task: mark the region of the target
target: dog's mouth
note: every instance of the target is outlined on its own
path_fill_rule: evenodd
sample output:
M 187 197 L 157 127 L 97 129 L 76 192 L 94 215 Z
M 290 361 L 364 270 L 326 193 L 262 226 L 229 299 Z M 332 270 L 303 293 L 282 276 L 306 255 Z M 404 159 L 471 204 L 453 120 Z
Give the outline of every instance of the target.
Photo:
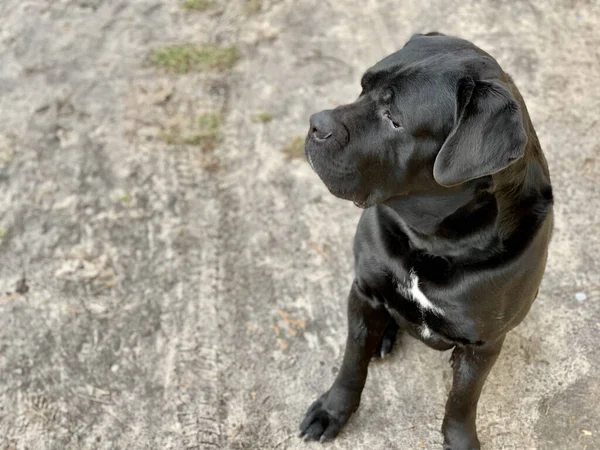
M 314 139 L 308 136 L 305 143 L 305 154 L 307 161 L 312 169 L 321 179 L 332 194 L 341 199 L 352 201 L 357 208 L 366 209 L 374 204 L 374 196 L 360 188 L 360 171 L 350 165 L 345 164 L 340 158 L 335 158 L 331 156 L 332 151 L 328 151 L 329 155 L 323 151 L 319 152 L 314 150 Z M 341 146 L 337 150 L 342 150 Z
M 358 198 L 358 195 L 355 195 L 352 201 L 355 206 L 361 209 L 365 209 L 373 205 L 375 203 L 370 201 L 372 197 L 369 193 L 363 198 Z
M 360 201 L 354 200 L 353 202 L 355 206 L 356 206 L 361 209 L 366 209 L 368 206 L 366 201 Z
M 312 159 L 310 152 L 306 151 L 305 152 L 306 156 L 309 163 L 309 164 L 313 170 L 314 171 L 316 172 L 316 170 L 313 162 Z

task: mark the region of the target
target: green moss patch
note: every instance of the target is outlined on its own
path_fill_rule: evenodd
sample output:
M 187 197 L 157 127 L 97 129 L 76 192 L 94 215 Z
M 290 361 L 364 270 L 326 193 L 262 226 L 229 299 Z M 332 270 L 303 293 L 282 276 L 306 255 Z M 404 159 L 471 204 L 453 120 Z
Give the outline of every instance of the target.
M 183 9 L 189 10 L 202 11 L 203 11 L 209 8 L 213 3 L 213 1 L 209 0 L 187 0 L 181 5 Z
M 254 122 L 267 123 L 273 120 L 274 116 L 270 113 L 266 112 L 259 112 L 261 113 L 254 114 L 252 117 L 252 121 Z
M 304 158 L 304 146 L 305 138 L 301 136 L 294 137 L 284 148 L 280 149 L 285 154 L 287 160 L 298 159 Z
M 255 14 L 261 11 L 262 7 L 262 1 L 260 0 L 248 0 L 245 5 L 244 9 L 247 14 Z
M 195 121 L 192 127 L 186 130 L 181 130 L 175 127 L 165 131 L 162 135 L 163 140 L 170 144 L 179 144 L 200 146 L 204 152 L 212 151 L 220 139 L 221 133 L 222 118 L 219 114 L 211 113 L 206 113 L 198 116 Z
M 239 50 L 235 47 L 221 47 L 212 45 L 196 46 L 189 44 L 182 45 L 172 45 L 152 50 L 148 56 L 148 60 L 151 65 L 165 69 L 172 72 L 181 74 L 193 71 L 212 70 L 223 71 L 232 68 L 239 57 Z

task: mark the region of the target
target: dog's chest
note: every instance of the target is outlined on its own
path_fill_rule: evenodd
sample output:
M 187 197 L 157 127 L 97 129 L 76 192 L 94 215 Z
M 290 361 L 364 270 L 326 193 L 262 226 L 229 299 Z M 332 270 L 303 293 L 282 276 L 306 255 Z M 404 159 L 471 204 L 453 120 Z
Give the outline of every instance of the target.
M 396 281 L 395 289 L 401 298 L 400 304 L 396 305 L 392 305 L 388 304 L 388 309 L 392 308 L 397 310 L 409 321 L 418 326 L 418 332 L 425 340 L 431 337 L 436 326 L 444 316 L 444 312 L 440 306 L 435 304 L 423 291 L 421 287 L 421 283 L 417 274 L 412 268 L 406 276 Z

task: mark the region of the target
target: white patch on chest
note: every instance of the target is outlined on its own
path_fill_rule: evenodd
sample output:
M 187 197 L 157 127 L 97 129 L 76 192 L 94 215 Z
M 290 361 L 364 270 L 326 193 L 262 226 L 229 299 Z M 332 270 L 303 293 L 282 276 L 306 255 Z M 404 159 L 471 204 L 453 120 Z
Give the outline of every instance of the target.
M 442 310 L 431 302 L 421 290 L 419 287 L 419 280 L 417 275 L 411 268 L 406 284 L 399 282 L 397 286 L 397 291 L 409 300 L 415 301 L 422 309 L 428 310 L 440 315 L 444 314 Z
M 419 331 L 421 335 L 424 339 L 427 339 L 431 337 L 432 336 L 432 332 L 430 328 L 424 323 L 419 327 Z

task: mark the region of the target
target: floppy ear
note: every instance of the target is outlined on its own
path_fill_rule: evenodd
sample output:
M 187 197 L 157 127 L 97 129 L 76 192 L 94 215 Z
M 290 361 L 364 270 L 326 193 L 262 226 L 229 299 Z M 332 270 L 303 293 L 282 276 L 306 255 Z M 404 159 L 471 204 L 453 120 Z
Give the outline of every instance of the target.
M 518 105 L 510 93 L 500 83 L 489 81 L 475 81 L 470 78 L 460 80 L 457 92 L 457 105 L 455 125 L 440 150 L 434 163 L 433 174 L 437 183 L 443 186 L 454 186 L 473 179 L 498 172 L 523 156 L 527 138 Z

